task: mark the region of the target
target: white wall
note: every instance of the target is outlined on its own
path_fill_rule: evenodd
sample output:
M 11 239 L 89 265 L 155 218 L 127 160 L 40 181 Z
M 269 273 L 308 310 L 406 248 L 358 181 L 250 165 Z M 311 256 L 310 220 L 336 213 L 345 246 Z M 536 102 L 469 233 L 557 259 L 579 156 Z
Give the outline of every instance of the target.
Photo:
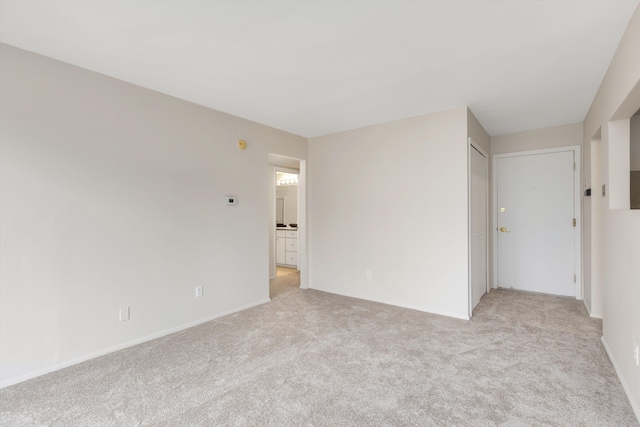
M 468 318 L 467 219 L 467 111 L 465 107 L 452 110 L 311 139 L 309 145 L 309 214 L 310 288 L 462 318 Z M 372 270 L 372 279 L 366 279 L 366 270 Z
M 631 173 L 630 182 L 630 207 L 633 209 L 640 209 L 640 114 L 630 118 L 630 169 Z
M 488 214 L 488 228 L 489 232 L 487 235 L 488 244 L 487 253 L 488 266 L 487 267 L 488 277 L 487 279 L 489 284 L 493 283 L 493 243 L 491 237 L 491 231 L 494 227 L 491 213 L 491 209 L 493 197 L 491 193 L 492 184 L 491 153 L 491 139 L 487 132 L 470 110 L 467 108 L 467 136 L 470 138 L 482 148 L 488 156 L 489 167 L 488 172 L 488 199 L 487 201 L 489 209 Z
M 640 115 L 632 117 L 630 121 L 630 130 L 631 134 L 630 147 L 630 161 L 631 171 L 640 171 Z
M 582 149 L 581 177 L 582 183 L 582 225 L 581 229 L 582 233 L 582 269 L 583 291 L 583 300 L 590 316 L 602 318 L 601 300 L 602 300 L 600 293 L 593 294 L 594 287 L 593 283 L 598 281 L 599 273 L 594 270 L 594 265 L 592 261 L 594 248 L 594 244 L 598 244 L 597 237 L 592 235 L 593 224 L 599 222 L 599 216 L 593 215 L 593 211 L 600 200 L 595 197 L 599 194 L 599 189 L 591 182 L 597 182 L 599 174 L 598 170 L 592 167 L 594 161 L 597 161 L 597 154 L 593 153 L 594 147 L 599 146 L 599 137 L 584 142 Z M 585 190 L 591 189 L 591 196 L 585 196 Z M 596 305 L 593 304 L 595 295 Z M 596 177 L 594 181 L 591 176 Z
M 592 230 L 592 235 L 599 235 L 602 245 L 601 252 L 591 261 L 599 264 L 602 279 L 601 283 L 603 299 L 603 342 L 639 419 L 640 417 L 640 368 L 633 361 L 633 343 L 640 343 L 640 269 L 640 210 L 609 209 L 609 193 L 602 204 L 601 219 L 601 228 Z M 621 42 L 585 119 L 584 125 L 585 145 L 601 128 L 601 169 L 603 183 L 609 187 L 611 170 L 610 165 L 616 162 L 609 157 L 614 150 L 609 132 L 609 121 L 630 118 L 640 107 L 640 27 L 640 9 L 637 9 L 631 19 Z
M 554 148 L 576 145 L 582 145 L 583 137 L 582 123 L 571 124 L 522 132 L 495 136 L 491 136 L 491 146 L 492 154 L 500 154 L 534 150 Z
M 0 46 L 1 135 L 0 218 L 0 361 L 2 386 L 154 336 L 268 300 L 268 244 L 269 225 L 268 196 L 270 182 L 267 152 L 306 159 L 307 143 L 305 139 L 7 46 Z M 131 321 L 118 322 L 119 307 L 131 306 Z M 224 206 L 224 195 L 238 196 L 238 206 Z M 204 285 L 204 298 L 194 298 L 195 285 Z M 235 147 L 239 138 L 247 140 L 248 148 L 242 152 Z
M 491 152 L 491 138 L 483 127 L 477 119 L 469 109 L 467 109 L 467 136 L 470 137 L 488 154 Z

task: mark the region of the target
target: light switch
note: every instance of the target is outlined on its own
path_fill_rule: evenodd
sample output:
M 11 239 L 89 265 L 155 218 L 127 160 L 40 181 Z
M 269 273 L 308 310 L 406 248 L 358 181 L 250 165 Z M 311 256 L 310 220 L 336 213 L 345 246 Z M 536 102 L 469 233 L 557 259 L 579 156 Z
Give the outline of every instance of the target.
M 237 197 L 233 196 L 225 196 L 226 204 L 226 205 L 231 206 L 237 205 Z

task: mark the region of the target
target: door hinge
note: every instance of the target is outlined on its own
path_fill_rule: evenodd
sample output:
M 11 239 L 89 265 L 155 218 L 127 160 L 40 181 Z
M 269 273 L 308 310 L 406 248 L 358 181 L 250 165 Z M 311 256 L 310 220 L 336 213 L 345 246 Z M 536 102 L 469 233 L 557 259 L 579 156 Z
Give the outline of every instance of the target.
M 576 168 L 576 162 L 574 162 L 573 165 L 573 169 L 575 172 Z
M 573 218 L 573 227 L 576 227 L 577 223 L 576 218 Z
M 577 277 L 575 273 L 573 279 L 574 283 L 576 283 L 577 279 Z

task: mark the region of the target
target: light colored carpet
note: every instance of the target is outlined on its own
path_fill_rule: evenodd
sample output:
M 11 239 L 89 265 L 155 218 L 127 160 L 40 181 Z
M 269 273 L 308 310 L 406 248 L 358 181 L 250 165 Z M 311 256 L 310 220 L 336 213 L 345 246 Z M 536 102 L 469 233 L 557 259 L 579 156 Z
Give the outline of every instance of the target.
M 291 286 L 282 286 L 272 302 L 156 340 L 95 359 L 0 391 L 1 425 L 6 426 L 48 425 L 63 426 L 209 426 L 213 425 L 332 426 L 403 426 L 635 426 L 639 425 L 600 341 L 601 321 L 588 318 L 581 302 L 570 299 L 495 290 L 483 298 L 472 320 L 468 322 Z

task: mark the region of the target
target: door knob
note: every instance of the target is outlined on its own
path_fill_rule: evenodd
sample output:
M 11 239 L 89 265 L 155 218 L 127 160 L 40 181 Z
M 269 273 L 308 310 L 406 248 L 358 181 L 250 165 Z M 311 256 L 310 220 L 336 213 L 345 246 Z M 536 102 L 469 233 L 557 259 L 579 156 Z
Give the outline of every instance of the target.
M 507 227 L 501 227 L 500 230 L 501 232 L 510 233 L 510 231 L 505 228 Z

